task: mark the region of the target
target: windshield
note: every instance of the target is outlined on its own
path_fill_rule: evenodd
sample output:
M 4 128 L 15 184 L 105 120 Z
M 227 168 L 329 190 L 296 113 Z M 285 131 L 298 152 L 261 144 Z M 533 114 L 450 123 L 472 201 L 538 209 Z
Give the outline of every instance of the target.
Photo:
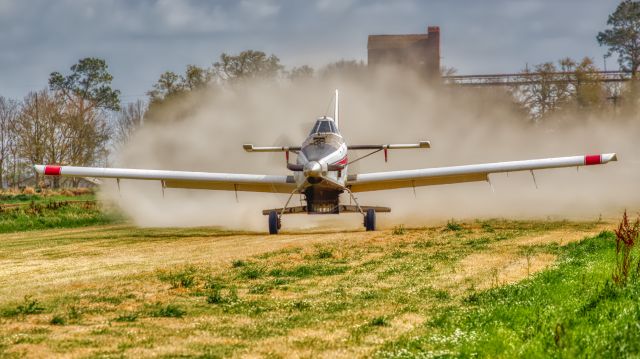
M 333 121 L 327 120 L 318 120 L 314 126 L 310 134 L 312 135 L 318 133 L 338 133 L 337 129 Z

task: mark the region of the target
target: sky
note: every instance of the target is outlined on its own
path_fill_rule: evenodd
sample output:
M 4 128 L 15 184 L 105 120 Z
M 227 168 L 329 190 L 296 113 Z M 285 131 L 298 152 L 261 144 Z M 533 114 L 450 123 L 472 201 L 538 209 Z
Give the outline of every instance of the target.
M 275 54 L 288 67 L 306 64 L 316 67 L 342 59 L 366 60 L 367 35 L 372 34 L 424 33 L 428 26 L 440 26 L 442 64 L 457 69 L 458 74 L 504 73 L 522 70 L 525 66 L 568 57 L 576 58 L 591 57 L 602 68 L 606 49 L 598 46 L 595 36 L 605 28 L 608 15 L 616 8 L 620 0 L 369 0 L 219 0 L 215 1 L 193 0 L 0 0 L 0 96 L 20 99 L 30 91 L 46 87 L 49 74 L 54 71 L 67 73 L 70 66 L 85 57 L 100 57 L 106 60 L 114 77 L 113 86 L 122 92 L 122 102 L 132 102 L 144 96 L 162 72 L 169 70 L 182 73 L 187 64 L 210 66 L 224 52 L 233 54 L 249 48 Z M 607 59 L 607 69 L 617 69 L 617 63 L 612 59 Z

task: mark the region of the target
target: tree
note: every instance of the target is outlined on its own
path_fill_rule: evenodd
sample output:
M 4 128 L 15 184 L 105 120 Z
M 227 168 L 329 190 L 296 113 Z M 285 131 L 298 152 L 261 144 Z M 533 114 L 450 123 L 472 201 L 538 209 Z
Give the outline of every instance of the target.
M 158 80 L 153 86 L 153 90 L 149 91 L 147 94 L 149 98 L 152 103 L 161 101 L 182 91 L 184 87 L 182 85 L 180 76 L 175 73 L 171 71 L 167 71 L 162 74 Z
M 209 85 L 212 75 L 210 70 L 199 67 L 195 65 L 188 65 L 185 72 L 185 75 L 181 78 L 182 82 L 182 87 L 191 91 L 204 88 Z
M 64 131 L 61 135 L 65 136 L 64 141 L 68 143 L 66 151 L 69 155 L 62 159 L 77 165 L 93 165 L 97 160 L 106 156 L 106 146 L 110 135 L 106 112 L 120 110 L 119 91 L 111 88 L 112 75 L 108 71 L 108 66 L 104 60 L 96 58 L 84 58 L 71 67 L 71 73 L 66 76 L 56 72 L 51 73 L 49 80 L 50 87 L 56 97 L 61 97 L 64 101 L 63 115 L 65 119 L 59 122 L 65 124 Z
M 83 58 L 78 63 L 71 66 L 71 74 L 64 76 L 58 72 L 51 73 L 49 80 L 50 89 L 57 92 L 61 92 L 68 99 L 70 103 L 77 105 L 80 112 L 84 112 L 93 109 L 119 110 L 119 90 L 115 90 L 111 88 L 111 82 L 114 78 L 108 71 L 108 67 L 105 60 L 97 58 Z
M 521 86 L 519 90 L 521 92 L 522 102 L 524 106 L 529 112 L 534 121 L 539 121 L 552 112 L 560 108 L 570 97 L 569 82 L 565 79 L 559 82 L 558 75 L 558 69 L 553 62 L 549 62 L 536 65 L 533 72 L 528 69 L 522 71 L 523 80 L 528 85 Z M 565 60 L 559 63 L 563 68 L 568 65 Z
M 598 69 L 591 58 L 586 57 L 578 64 L 576 64 L 573 70 L 575 74 L 575 80 L 573 84 L 575 93 L 575 98 L 578 108 L 592 110 L 600 107 L 604 104 L 606 97 L 606 92 Z
M 288 77 L 290 81 L 308 80 L 314 77 L 314 69 L 311 67 L 307 65 L 303 65 L 299 67 L 295 67 L 288 73 Z
M 146 112 L 146 107 L 143 101 L 139 100 L 128 104 L 121 109 L 116 119 L 115 128 L 116 141 L 120 144 L 126 143 L 130 138 L 132 134 L 142 126 L 144 117 Z
M 66 147 L 61 142 L 65 140 L 63 135 L 66 131 L 61 125 L 63 116 L 62 109 L 63 105 L 60 97 L 54 97 L 48 91 L 44 90 L 39 92 L 31 92 L 24 99 L 14 127 L 14 133 L 16 137 L 19 156 L 31 166 L 46 163 L 61 163 Z M 36 187 L 40 185 L 40 176 L 36 171 L 35 176 Z
M 632 77 L 636 78 L 637 73 L 640 68 L 640 1 L 624 0 L 618 6 L 614 12 L 610 14 L 607 23 L 610 28 L 598 33 L 597 40 L 601 46 L 603 45 L 608 46 L 608 57 L 614 53 L 618 54 L 618 61 L 623 70 L 632 72 Z
M 367 71 L 367 67 L 363 61 L 349 60 L 340 60 L 329 64 L 322 68 L 320 72 L 320 76 L 325 79 L 334 77 L 341 78 L 360 78 L 365 75 Z
M 280 63 L 279 58 L 273 54 L 268 56 L 263 51 L 246 50 L 235 56 L 222 53 L 219 61 L 213 64 L 213 71 L 220 81 L 236 82 L 241 80 L 252 79 L 275 79 L 281 72 L 284 68 Z
M 14 133 L 16 122 L 18 115 L 18 102 L 0 96 L 0 187 L 4 188 L 5 184 L 9 182 L 5 178 L 10 169 L 10 161 L 13 147 L 16 145 L 16 137 Z

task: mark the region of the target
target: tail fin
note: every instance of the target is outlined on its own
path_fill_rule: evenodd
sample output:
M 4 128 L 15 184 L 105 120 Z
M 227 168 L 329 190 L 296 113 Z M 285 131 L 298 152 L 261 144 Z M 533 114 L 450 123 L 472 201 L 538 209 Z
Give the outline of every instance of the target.
M 339 91 L 337 88 L 335 91 L 335 100 L 334 119 L 335 124 L 339 129 Z

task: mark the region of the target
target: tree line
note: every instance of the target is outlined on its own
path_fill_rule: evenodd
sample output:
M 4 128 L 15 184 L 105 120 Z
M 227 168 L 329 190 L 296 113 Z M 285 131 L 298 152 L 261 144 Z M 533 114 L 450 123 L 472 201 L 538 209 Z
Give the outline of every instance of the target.
M 62 184 L 57 178 L 46 184 L 33 169 L 33 164 L 53 164 L 83 166 L 107 165 L 109 152 L 119 144 L 126 143 L 131 136 L 153 113 L 162 112 L 163 106 L 194 91 L 219 89 L 239 86 L 248 81 L 259 80 L 276 82 L 349 77 L 356 80 L 365 80 L 369 74 L 364 61 L 342 60 L 329 64 L 318 70 L 306 65 L 286 69 L 276 55 L 248 49 L 236 55 L 223 53 L 209 68 L 189 64 L 181 75 L 171 71 L 163 72 L 147 94 L 147 99 L 121 105 L 120 90 L 112 89 L 112 78 L 105 60 L 97 58 L 82 58 L 65 74 L 56 71 L 50 74 L 47 88 L 27 94 L 20 102 L 0 96 L 0 185 L 4 188 L 28 184 L 39 186 L 78 185 L 77 180 L 67 180 Z M 567 113 L 604 111 L 611 108 L 607 103 L 622 98 L 625 109 L 633 114 L 639 113 L 640 87 L 638 77 L 640 66 L 640 1 L 624 0 L 608 18 L 606 29 L 596 36 L 599 44 L 608 48 L 608 56 L 616 54 L 621 69 L 632 73 L 632 81 L 623 86 L 615 88 L 608 87 L 599 77 L 598 70 L 592 59 L 587 58 L 577 61 L 566 58 L 556 62 L 542 63 L 522 71 L 522 75 L 531 81 L 527 84 L 510 89 L 515 103 L 527 112 L 532 121 L 538 122 Z M 451 74 L 453 69 L 445 68 L 442 73 Z

